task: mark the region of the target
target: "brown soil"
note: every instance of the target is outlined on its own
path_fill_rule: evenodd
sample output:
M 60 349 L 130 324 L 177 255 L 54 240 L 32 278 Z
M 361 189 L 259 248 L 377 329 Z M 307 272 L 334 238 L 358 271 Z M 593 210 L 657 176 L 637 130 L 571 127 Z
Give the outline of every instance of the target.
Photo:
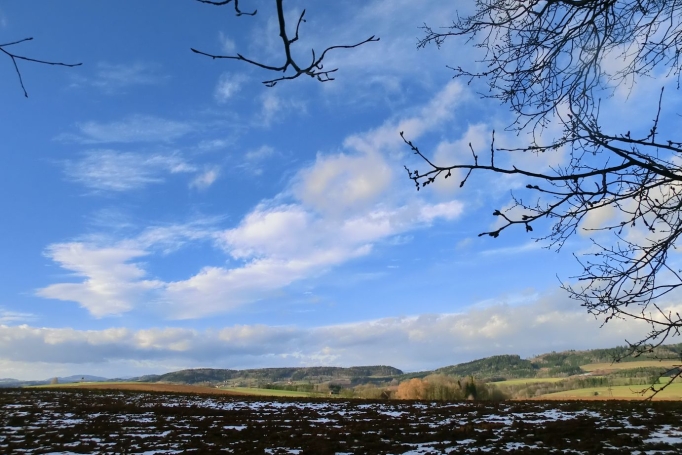
M 0 389 L 0 453 L 98 453 L 102 454 L 179 453 L 261 455 L 269 454 L 332 455 L 340 453 L 375 455 L 416 453 L 431 454 L 463 454 L 485 452 L 489 455 L 567 453 L 618 455 L 637 452 L 656 453 L 682 453 L 682 406 L 672 402 L 597 401 L 455 402 L 297 399 L 228 396 L 228 392 L 206 387 L 124 383 L 118 384 L 84 384 L 82 389 L 73 387 Z M 129 389 L 147 387 L 145 391 Z M 190 394 L 176 393 L 182 389 Z
M 645 398 L 638 396 L 630 398 L 616 397 L 612 397 L 604 395 L 579 397 L 543 395 L 541 396 L 532 398 L 513 400 L 514 401 L 557 401 L 561 402 L 576 401 L 578 402 L 583 401 L 646 401 Z M 680 401 L 676 399 L 669 399 L 667 400 L 655 397 L 654 401 Z

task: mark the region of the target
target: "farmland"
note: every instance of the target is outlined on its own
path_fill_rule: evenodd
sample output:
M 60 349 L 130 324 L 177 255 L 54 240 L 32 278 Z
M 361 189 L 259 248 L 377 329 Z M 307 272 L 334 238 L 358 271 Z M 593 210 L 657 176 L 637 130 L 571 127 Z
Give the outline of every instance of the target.
M 682 364 L 679 360 L 645 360 L 643 361 L 619 362 L 606 362 L 585 364 L 580 366 L 581 369 L 587 372 L 600 371 L 622 370 L 640 368 L 659 368 L 664 369 L 676 367 Z
M 218 395 L 223 394 L 240 396 L 245 394 L 232 390 L 220 389 L 212 387 L 178 384 L 150 383 L 124 382 L 97 382 L 93 383 L 73 383 L 54 385 L 37 386 L 31 388 L 40 389 L 81 389 L 104 390 L 116 390 L 129 391 L 152 392 L 181 393 L 204 394 Z
M 494 454 L 508 453 L 513 450 L 523 453 L 572 452 L 615 454 L 620 453 L 679 451 L 682 447 L 682 432 L 678 431 L 682 410 L 677 403 L 618 401 L 554 402 L 536 401 L 514 402 L 445 402 L 337 400 L 245 397 L 70 388 L 34 389 L 7 389 L 0 391 L 0 453 L 177 453 L 181 452 L 259 454 L 425 454 L 470 453 L 479 450 Z
M 540 399 L 559 399 L 563 400 L 572 399 L 608 399 L 631 400 L 642 400 L 641 390 L 646 389 L 646 386 L 613 386 L 611 387 L 597 387 L 578 389 L 548 394 L 541 396 Z M 682 383 L 674 383 L 669 385 L 653 398 L 655 400 L 682 400 Z M 651 395 L 649 391 L 645 396 Z
M 279 397 L 297 397 L 301 398 L 318 397 L 323 397 L 325 394 L 314 392 L 309 392 L 293 391 L 273 389 L 254 388 L 242 387 L 235 387 L 224 390 L 245 395 Z
M 576 399 L 589 400 L 612 399 L 639 400 L 643 398 L 635 392 L 645 389 L 655 381 L 661 384 L 674 375 L 680 362 L 678 353 L 682 351 L 682 344 L 662 346 L 637 358 L 624 358 L 622 362 L 608 361 L 626 353 L 625 347 L 579 351 L 549 352 L 525 360 L 517 355 L 498 355 L 428 371 L 404 372 L 391 366 L 381 365 L 350 367 L 304 367 L 270 368 L 240 370 L 203 368 L 182 370 L 158 375 L 148 375 L 126 380 L 98 378 L 94 376 L 82 375 L 38 381 L 21 381 L 6 379 L 0 385 L 4 387 L 44 387 L 110 389 L 155 392 L 213 394 L 244 396 L 307 398 L 323 398 L 332 395 L 336 398 L 454 400 L 467 398 L 496 399 Z M 681 380 L 676 378 L 676 382 L 656 399 L 682 400 Z M 95 382 L 86 382 L 86 378 L 92 378 Z
M 494 383 L 496 385 L 506 386 L 513 385 L 531 384 L 538 383 L 545 383 L 558 382 L 566 379 L 564 378 L 520 378 L 516 379 L 511 379 L 503 381 L 499 381 Z
M 179 384 L 124 382 L 94 382 L 86 383 L 72 383 L 53 385 L 45 385 L 30 387 L 38 389 L 82 389 L 105 390 L 118 390 L 148 392 L 163 392 L 219 395 L 252 396 L 295 397 L 320 397 L 325 396 L 320 393 L 291 391 L 271 389 L 240 387 L 232 387 L 228 388 L 218 387 L 211 387 Z

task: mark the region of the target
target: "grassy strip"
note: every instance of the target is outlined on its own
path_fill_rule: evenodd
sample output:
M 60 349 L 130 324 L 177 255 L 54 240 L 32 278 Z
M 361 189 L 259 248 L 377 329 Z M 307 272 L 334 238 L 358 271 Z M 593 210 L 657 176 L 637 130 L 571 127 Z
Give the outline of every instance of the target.
M 291 391 L 272 389 L 254 388 L 244 387 L 226 387 L 220 389 L 223 390 L 233 391 L 240 394 L 262 396 L 270 396 L 293 397 L 321 397 L 328 396 L 318 392 Z
M 77 382 L 73 383 L 51 384 L 35 386 L 29 386 L 29 388 L 100 388 L 109 386 L 113 389 L 119 388 L 126 389 L 131 385 L 142 390 L 148 390 L 153 391 L 156 389 L 164 389 L 166 385 L 164 384 L 133 382 Z M 261 396 L 286 397 L 302 397 L 306 398 L 313 397 L 326 397 L 327 395 L 317 392 L 288 391 L 284 390 L 241 387 L 222 387 L 214 390 L 219 391 L 234 392 L 235 394 Z M 205 387 L 187 385 L 182 387 L 190 394 L 194 389 L 199 390 L 208 389 Z
M 26 386 L 22 388 L 44 388 L 67 387 L 73 387 L 93 385 L 110 385 L 133 384 L 142 384 L 138 382 L 131 382 L 109 381 L 103 381 L 101 382 L 73 382 L 65 383 L 49 384 L 30 386 Z
M 667 368 L 671 368 L 682 364 L 679 360 L 666 360 L 662 361 L 654 360 L 647 360 L 643 361 L 624 362 L 614 363 L 596 363 L 581 365 L 580 368 L 585 371 L 589 372 L 597 370 L 623 370 L 641 368 L 649 368 L 654 367 Z
M 529 378 L 511 379 L 503 381 L 489 383 L 496 386 L 504 386 L 521 385 L 535 383 L 552 383 L 562 381 L 568 378 Z
M 647 397 L 650 393 L 643 396 L 639 392 L 647 387 L 645 386 L 614 386 L 609 389 L 609 387 L 600 387 L 588 388 L 552 393 L 540 396 L 539 399 L 611 399 L 641 400 Z M 682 400 L 682 383 L 673 383 L 657 395 L 654 399 L 661 400 Z

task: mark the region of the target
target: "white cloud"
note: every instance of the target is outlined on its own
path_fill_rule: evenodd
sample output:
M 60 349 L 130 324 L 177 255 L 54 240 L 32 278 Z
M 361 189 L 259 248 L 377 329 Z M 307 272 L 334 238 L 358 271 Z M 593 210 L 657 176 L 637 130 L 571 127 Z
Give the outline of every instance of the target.
M 342 212 L 366 207 L 376 202 L 379 198 L 390 185 L 393 175 L 392 169 L 383 157 L 376 153 L 357 155 L 349 155 L 341 153 L 333 155 L 318 155 L 314 165 L 301 171 L 298 175 L 298 179 L 294 187 L 295 194 L 303 203 L 321 212 Z
M 399 134 L 402 130 L 408 140 L 414 140 L 426 133 L 442 126 L 444 122 L 451 120 L 455 117 L 455 107 L 472 96 L 459 81 L 451 81 L 427 103 L 417 110 L 417 114 L 395 121 L 387 121 L 381 126 L 364 133 L 350 136 L 344 142 L 344 147 L 365 153 L 386 152 L 396 154 L 399 158 L 404 155 L 405 145 Z
M 214 92 L 214 98 L 219 103 L 225 103 L 237 93 L 238 93 L 243 83 L 247 80 L 246 76 L 241 74 L 223 73 L 220 77 Z
M 31 370 L 40 371 L 50 366 L 54 369 L 70 368 L 72 373 L 81 373 L 84 367 L 110 371 L 109 376 L 129 375 L 134 369 L 138 374 L 149 373 L 150 364 L 157 370 L 205 366 L 223 367 L 228 364 L 231 368 L 315 365 L 323 364 L 345 366 L 375 364 L 388 364 L 408 371 L 434 368 L 499 354 L 517 354 L 526 357 L 554 350 L 583 349 L 623 345 L 625 338 L 632 339 L 643 336 L 649 327 L 632 321 L 613 320 L 600 329 L 600 323 L 564 294 L 550 293 L 525 304 L 507 304 L 503 298 L 482 308 L 472 307 L 460 313 L 442 314 L 423 314 L 309 328 L 256 325 L 238 325 L 215 330 L 198 330 L 172 327 L 135 330 L 116 328 L 101 330 L 83 330 L 0 325 L 0 365 L 3 369 L 3 376 L 28 374 Z M 147 371 L 140 371 L 140 365 L 147 365 Z
M 431 88 L 452 74 L 446 65 L 456 66 L 475 59 L 472 48 L 460 45 L 454 48 L 455 40 L 446 43 L 442 51 L 433 46 L 418 50 L 415 41 L 424 34 L 418 29 L 425 24 L 435 27 L 448 26 L 457 14 L 470 9 L 467 2 L 445 2 L 434 0 L 423 0 L 418 3 L 401 0 L 364 1 L 359 7 L 345 10 L 348 14 L 343 17 L 337 17 L 320 25 L 310 24 L 303 38 L 317 39 L 315 43 L 318 47 L 329 44 L 350 43 L 366 38 L 373 34 L 380 37 L 380 41 L 366 44 L 347 52 L 341 51 L 330 53 L 325 59 L 325 68 L 339 68 L 335 83 L 322 85 L 325 93 L 336 96 L 337 100 L 343 103 L 374 103 L 379 97 L 384 103 L 403 104 L 410 99 L 406 95 L 414 85 Z
M 483 250 L 479 253 L 485 256 L 508 255 L 512 255 L 534 251 L 538 250 L 542 247 L 542 243 L 535 241 L 530 241 L 523 244 L 515 246 L 499 248 Z
M 171 142 L 192 132 L 196 128 L 189 123 L 165 119 L 159 117 L 143 115 L 132 115 L 123 120 L 106 123 L 91 121 L 76 125 L 81 134 L 61 134 L 55 139 L 80 142 L 86 144 L 109 143 L 163 142 Z
M 213 238 L 215 230 L 215 223 L 219 220 L 216 218 L 198 218 L 189 223 L 160 226 L 149 228 L 142 232 L 134 241 L 140 248 L 147 249 L 159 249 L 165 254 L 173 252 L 181 248 L 189 242 Z
M 260 206 L 245 217 L 236 228 L 218 232 L 205 225 L 177 226 L 149 229 L 137 237 L 112 243 L 106 239 L 97 239 L 99 243 L 75 242 L 56 244 L 47 248 L 46 255 L 65 269 L 74 272 L 75 282 L 53 284 L 37 291 L 38 295 L 48 298 L 76 302 L 96 317 L 120 314 L 139 307 L 153 305 L 168 318 L 202 318 L 213 314 L 229 312 L 239 306 L 263 299 L 294 282 L 315 277 L 342 263 L 369 254 L 376 243 L 401 233 L 427 225 L 439 219 L 452 220 L 461 214 L 462 204 L 453 201 L 434 205 L 415 203 L 394 209 L 379 209 L 343 220 L 321 218 L 296 204 L 271 207 Z M 187 242 L 213 238 L 225 251 L 244 264 L 233 267 L 205 267 L 189 279 L 170 282 L 149 278 L 140 259 L 150 256 L 155 251 L 168 254 L 183 246 Z
M 187 280 L 170 283 L 166 286 L 162 299 L 167 305 L 167 313 L 176 318 L 196 318 L 232 310 L 238 306 L 265 298 L 296 281 L 315 277 L 338 265 L 370 253 L 374 244 L 397 234 L 429 224 L 438 219 L 454 219 L 462 212 L 462 205 L 455 201 L 436 205 L 418 204 L 391 210 L 375 210 L 363 215 L 343 220 L 321 218 L 297 205 L 278 206 L 270 208 L 263 206 L 258 207 L 243 219 L 240 225 L 216 235 L 224 250 L 236 259 L 245 261 L 243 266 L 235 268 L 207 267 Z
M 234 257 L 240 259 L 265 257 L 284 258 L 313 255 L 319 250 L 334 251 L 347 251 L 349 255 L 358 248 L 397 234 L 423 224 L 430 223 L 438 218 L 453 219 L 461 214 L 462 206 L 458 201 L 433 205 L 417 203 L 394 209 L 377 209 L 341 220 L 321 217 L 307 211 L 299 205 L 287 205 L 270 208 L 263 206 L 258 207 L 252 212 L 235 228 L 224 232 L 220 237 L 223 247 Z
M 219 32 L 219 40 L 221 47 L 222 52 L 226 54 L 231 54 L 235 51 L 236 47 L 235 42 L 222 32 Z
M 164 182 L 163 174 L 190 173 L 196 172 L 197 168 L 184 160 L 178 153 L 158 154 L 148 154 L 125 152 L 104 149 L 87 151 L 81 160 L 66 162 L 64 171 L 68 179 L 95 190 L 119 191 L 127 191 L 141 188 L 150 184 Z
M 278 95 L 275 90 L 267 90 L 260 96 L 261 106 L 261 110 L 257 118 L 257 123 L 261 126 L 268 127 L 272 124 L 277 122 L 280 118 L 287 117 L 297 114 L 305 113 L 307 109 L 304 102 L 292 98 L 286 99 Z
M 45 254 L 64 268 L 74 272 L 74 278 L 84 280 L 74 283 L 60 283 L 51 285 L 37 291 L 37 295 L 47 298 L 77 302 L 94 316 L 98 317 L 119 314 L 130 310 L 146 296 L 148 292 L 161 286 L 162 282 L 145 279 L 146 272 L 139 265 L 130 262 L 147 255 L 146 251 L 131 246 L 121 245 L 117 247 L 100 248 L 76 242 L 50 245 Z
M 149 64 L 138 62 L 130 64 L 113 64 L 105 62 L 99 62 L 96 66 L 96 74 L 90 78 L 79 76 L 72 76 L 75 82 L 71 86 L 88 85 L 99 89 L 108 94 L 116 94 L 132 86 L 142 86 L 157 85 L 168 79 L 166 76 L 159 75 L 155 66 Z
M 275 149 L 267 145 L 264 145 L 257 148 L 249 150 L 244 154 L 244 161 L 237 166 L 254 175 L 263 175 L 263 168 L 265 163 L 277 155 Z
M 441 220 L 455 220 L 463 211 L 463 203 L 453 200 L 432 204 L 416 197 L 413 191 L 394 191 L 387 199 L 393 173 L 385 156 L 404 146 L 398 134 L 403 129 L 414 138 L 438 127 L 453 116 L 453 108 L 463 97 L 461 84 L 450 83 L 413 116 L 390 122 L 366 133 L 350 136 L 343 145 L 353 152 L 333 155 L 318 155 L 317 160 L 294 178 L 289 189 L 276 197 L 275 201 L 287 200 L 292 194 L 299 199 L 291 203 L 265 202 L 252 209 L 236 227 L 223 231 L 213 231 L 211 235 L 219 247 L 242 264 L 231 267 L 205 267 L 189 278 L 170 282 L 149 281 L 144 276 L 144 265 L 134 261 L 158 248 L 153 241 L 143 242 L 139 237 L 100 245 L 66 244 L 78 247 L 73 259 L 65 260 L 48 249 L 48 255 L 67 269 L 77 271 L 85 280 L 80 283 L 55 284 L 39 292 L 44 296 L 75 301 L 99 315 L 130 310 L 140 302 L 139 297 L 130 297 L 130 302 L 122 304 L 124 297 L 118 295 L 103 304 L 109 311 L 96 307 L 90 283 L 96 280 L 98 289 L 104 286 L 99 280 L 99 270 L 93 268 L 89 257 L 93 252 L 123 250 L 118 264 L 123 270 L 134 269 L 139 275 L 130 276 L 125 285 L 112 276 L 115 289 L 138 289 L 148 300 L 164 308 L 163 313 L 170 318 L 197 318 L 227 311 L 265 298 L 297 281 L 314 278 L 334 267 L 370 253 L 375 244 Z M 269 146 L 263 147 L 245 153 L 245 162 L 252 166 L 275 153 Z M 214 181 L 218 173 L 210 172 L 197 176 L 194 186 L 206 185 Z M 172 169 L 192 172 L 183 161 Z M 145 175 L 136 177 L 138 181 L 157 177 Z M 152 287 L 155 292 L 153 298 L 144 293 Z M 134 247 L 135 256 L 128 251 Z M 179 234 L 173 238 L 187 238 Z
M 5 324 L 21 322 L 26 322 L 35 319 L 35 315 L 28 313 L 13 311 L 6 310 L 0 307 L 0 324 Z
M 273 148 L 266 145 L 264 145 L 256 149 L 250 150 L 244 156 L 245 160 L 252 162 L 258 162 L 268 158 L 272 156 L 275 152 Z
M 417 110 L 415 115 L 388 121 L 382 125 L 364 133 L 352 135 L 345 139 L 343 145 L 349 153 L 325 154 L 318 154 L 314 163 L 310 166 L 300 171 L 294 180 L 293 192 L 299 200 L 318 211 L 333 214 L 365 209 L 385 197 L 389 190 L 394 194 L 402 194 L 392 187 L 396 169 L 404 172 L 402 168 L 406 147 L 399 134 L 402 130 L 408 139 L 415 140 L 427 132 L 437 129 L 445 122 L 452 119 L 455 114 L 455 107 L 468 97 L 462 85 L 457 82 L 450 82 L 426 104 Z
M 197 149 L 202 152 L 212 151 L 217 150 L 224 149 L 231 145 L 233 141 L 226 139 L 214 139 L 210 140 L 201 140 L 197 146 Z
M 214 166 L 207 169 L 202 173 L 196 176 L 194 180 L 190 184 L 190 188 L 196 188 L 200 190 L 205 189 L 212 185 L 216 181 L 220 174 L 220 169 Z
M 104 237 L 94 237 L 87 241 L 77 241 L 50 245 L 45 251 L 45 255 L 66 270 L 72 272 L 74 282 L 52 284 L 36 291 L 36 295 L 47 298 L 75 302 L 97 318 L 125 313 L 138 306 L 153 301 L 165 284 L 160 280 L 149 278 L 141 260 L 155 252 L 162 254 L 168 254 L 178 250 L 188 242 L 209 238 L 212 234 L 210 226 L 213 220 L 198 220 L 190 224 L 158 227 L 145 230 L 135 239 L 116 242 Z

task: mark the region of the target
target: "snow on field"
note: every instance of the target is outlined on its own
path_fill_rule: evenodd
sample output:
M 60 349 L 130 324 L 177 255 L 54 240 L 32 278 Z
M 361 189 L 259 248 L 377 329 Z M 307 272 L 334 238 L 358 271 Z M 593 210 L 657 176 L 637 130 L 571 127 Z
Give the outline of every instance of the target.
M 408 454 L 412 455 L 474 453 L 605 453 L 682 453 L 682 408 L 676 403 L 598 402 L 507 402 L 497 403 L 469 402 L 447 403 L 428 402 L 313 400 L 275 398 L 266 400 L 140 392 L 23 389 L 0 391 L 0 452 L 28 454 L 114 453 L 157 454 L 181 453 L 290 454 Z

